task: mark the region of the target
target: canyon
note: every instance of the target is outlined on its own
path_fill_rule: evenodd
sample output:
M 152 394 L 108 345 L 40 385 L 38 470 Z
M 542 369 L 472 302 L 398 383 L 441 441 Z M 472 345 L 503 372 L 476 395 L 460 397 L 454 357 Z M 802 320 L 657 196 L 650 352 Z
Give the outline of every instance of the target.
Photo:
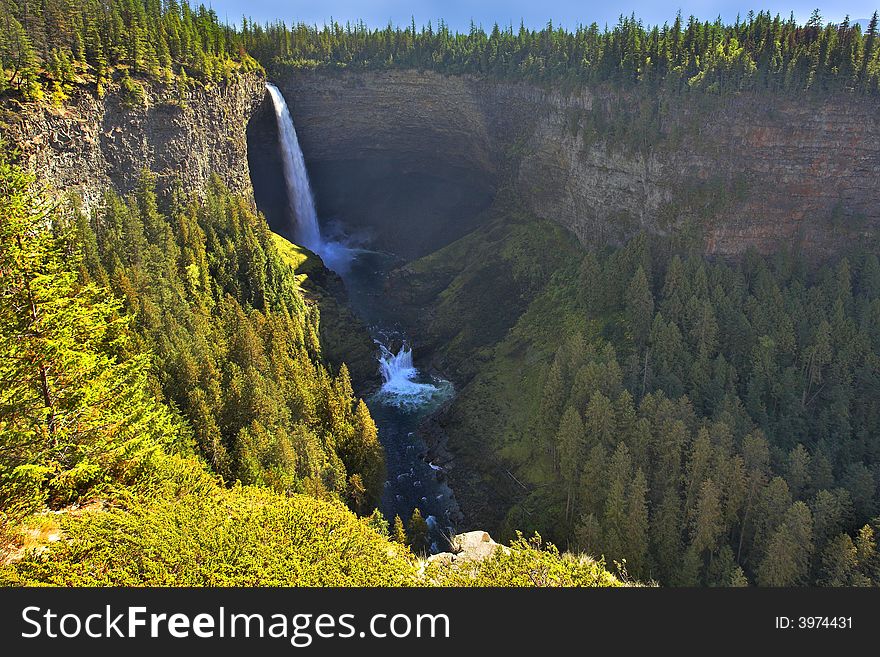
M 636 233 L 679 234 L 707 257 L 737 258 L 751 248 L 764 255 L 791 248 L 819 261 L 857 244 L 874 245 L 880 220 L 880 117 L 871 99 L 772 96 L 695 94 L 650 97 L 636 89 L 555 89 L 539 85 L 415 71 L 327 72 L 286 70 L 269 75 L 288 101 L 314 190 L 318 215 L 330 231 L 337 222 L 349 238 L 413 262 L 471 235 L 469 245 L 447 261 L 442 278 L 403 266 L 392 276 L 390 292 L 404 305 L 421 337 L 414 354 L 448 375 L 460 389 L 474 385 L 428 426 L 434 450 L 448 474 L 470 525 L 497 529 L 505 507 L 522 486 L 503 459 L 465 446 L 522 391 L 514 389 L 493 408 L 475 390 L 499 385 L 501 365 L 491 370 L 491 352 L 532 301 L 512 282 L 515 271 L 471 269 L 466 292 L 484 286 L 470 301 L 471 315 L 454 305 L 443 313 L 427 314 L 470 266 L 469 254 L 509 248 L 515 231 L 542 230 L 539 254 L 550 248 L 574 261 L 583 249 L 622 244 Z M 146 103 L 134 105 L 115 87 L 103 99 L 81 89 L 63 110 L 44 108 L 4 112 L 4 133 L 20 150 L 23 163 L 60 189 L 78 194 L 86 207 L 96 207 L 108 185 L 123 193 L 135 187 L 142 167 L 151 168 L 165 184 L 179 177 L 186 191 L 198 192 L 212 174 L 253 200 L 276 232 L 284 233 L 288 218 L 275 116 L 261 76 L 249 73 L 211 87 L 191 89 L 183 101 L 160 85 L 146 85 Z M 367 330 L 348 313 L 341 279 L 317 264 L 310 274 L 327 309 L 331 361 L 348 362 L 361 386 L 376 385 Z M 529 353 L 519 375 L 524 386 L 532 363 L 549 355 Z M 528 223 L 518 224 L 512 214 L 528 215 Z
M 474 229 L 493 196 L 502 188 L 535 216 L 557 222 L 575 234 L 583 244 L 619 244 L 640 230 L 664 234 L 685 227 L 698 230 L 703 252 L 710 256 L 738 256 L 750 248 L 766 254 L 790 246 L 822 258 L 857 240 L 871 239 L 880 218 L 880 191 L 874 180 L 880 167 L 880 117 L 871 99 L 773 96 L 744 94 L 722 97 L 701 93 L 651 97 L 635 89 L 611 91 L 605 88 L 566 91 L 531 84 L 413 71 L 391 71 L 329 74 L 291 71 L 274 76 L 290 103 L 316 191 L 320 215 L 344 217 L 347 223 L 371 231 L 377 242 L 405 256 L 423 255 Z

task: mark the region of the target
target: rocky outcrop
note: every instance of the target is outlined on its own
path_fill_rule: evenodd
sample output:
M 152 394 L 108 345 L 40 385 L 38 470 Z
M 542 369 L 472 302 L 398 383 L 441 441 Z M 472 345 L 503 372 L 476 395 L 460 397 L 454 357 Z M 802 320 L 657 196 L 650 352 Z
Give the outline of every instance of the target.
M 408 256 L 433 250 L 473 228 L 492 193 L 515 193 L 530 212 L 565 225 L 584 243 L 620 242 L 642 228 L 664 234 L 682 227 L 699 234 L 706 255 L 734 256 L 752 247 L 765 254 L 790 245 L 821 256 L 857 241 L 874 240 L 880 217 L 880 109 L 875 101 L 860 97 L 785 96 L 769 93 L 746 93 L 721 98 L 701 93 L 677 96 L 605 89 L 565 92 L 535 85 L 413 71 L 385 71 L 333 74 L 291 71 L 276 77 L 292 111 L 321 206 L 352 224 L 370 228 L 379 244 Z
M 510 548 L 496 543 L 486 531 L 477 530 L 456 535 L 451 538 L 449 551 L 431 555 L 427 560 L 427 565 L 437 567 L 459 567 L 480 562 L 492 557 L 498 549 L 509 552 Z
M 256 74 L 236 75 L 223 83 L 189 88 L 181 98 L 177 86 L 143 83 L 143 102 L 113 84 L 100 99 L 91 88 L 77 88 L 63 108 L 57 109 L 44 105 L 6 106 L 0 119 L 5 139 L 12 142 L 21 152 L 22 164 L 53 184 L 54 189 L 76 193 L 87 208 L 95 205 L 107 187 L 125 193 L 135 186 L 142 170 L 147 167 L 158 175 L 160 187 L 166 187 L 177 176 L 186 191 L 198 193 L 212 174 L 217 174 L 232 191 L 252 196 L 247 159 L 246 125 L 265 94 L 264 80 Z

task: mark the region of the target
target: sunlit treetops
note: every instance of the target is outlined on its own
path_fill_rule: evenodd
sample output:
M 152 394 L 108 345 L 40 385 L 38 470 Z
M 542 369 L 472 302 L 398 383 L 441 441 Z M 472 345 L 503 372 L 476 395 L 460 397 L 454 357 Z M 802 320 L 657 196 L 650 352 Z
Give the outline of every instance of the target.
M 42 99 L 48 91 L 57 101 L 76 83 L 97 83 L 99 91 L 120 71 L 167 81 L 180 78 L 210 83 L 244 70 L 284 67 L 375 69 L 408 68 L 532 80 L 563 80 L 573 84 L 617 83 L 662 86 L 676 92 L 697 88 L 716 93 L 749 89 L 876 93 L 880 68 L 876 12 L 865 30 L 847 19 L 838 24 L 825 22 L 817 10 L 805 24 L 767 12 L 751 13 L 731 24 L 678 15 L 664 25 L 646 25 L 634 16 L 621 16 L 613 27 L 584 24 L 570 31 L 549 23 L 541 30 L 494 25 L 488 30 L 472 24 L 468 32 L 454 32 L 444 23 L 373 28 L 361 23 L 311 25 L 278 21 L 262 25 L 243 17 L 239 26 L 221 23 L 214 10 L 173 0 L 47 0 L 36 6 L 23 0 L 0 2 L 0 91 L 12 91 L 30 99 Z
M 613 82 L 664 85 L 676 92 L 695 87 L 715 92 L 756 88 L 783 90 L 876 91 L 879 69 L 876 12 L 866 31 L 847 20 L 840 24 L 824 23 L 818 11 L 802 26 L 794 19 L 753 12 L 732 24 L 676 16 L 671 24 L 647 26 L 634 16 L 621 16 L 615 26 L 602 28 L 595 23 L 571 31 L 549 24 L 541 30 L 494 26 L 488 31 L 472 24 L 468 33 L 453 32 L 442 20 L 437 26 L 368 28 L 364 23 L 311 26 L 301 23 L 289 29 L 282 21 L 264 26 L 245 20 L 239 33 L 245 49 L 266 65 L 289 65 L 331 68 L 419 68 L 454 74 L 469 73 L 498 77 L 543 80 L 563 79 L 583 83 Z

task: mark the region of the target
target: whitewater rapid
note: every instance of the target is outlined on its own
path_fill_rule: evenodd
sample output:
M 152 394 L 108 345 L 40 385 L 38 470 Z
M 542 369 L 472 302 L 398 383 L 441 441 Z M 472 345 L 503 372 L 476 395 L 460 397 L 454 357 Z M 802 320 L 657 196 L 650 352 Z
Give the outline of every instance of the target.
M 377 399 L 382 403 L 395 406 L 403 410 L 417 410 L 447 399 L 452 393 L 451 385 L 448 381 L 422 374 L 414 365 L 411 348 L 404 343 L 396 354 L 381 342 L 377 341 L 380 350 L 379 365 L 383 383 L 377 394 Z

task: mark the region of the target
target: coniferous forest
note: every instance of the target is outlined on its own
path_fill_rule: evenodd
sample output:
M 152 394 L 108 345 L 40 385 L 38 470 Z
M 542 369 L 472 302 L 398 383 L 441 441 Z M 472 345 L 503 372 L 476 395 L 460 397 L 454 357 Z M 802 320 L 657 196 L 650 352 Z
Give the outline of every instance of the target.
M 878 265 L 876 254 L 863 254 L 811 273 L 797 257 L 782 256 L 769 263 L 752 254 L 736 265 L 709 263 L 650 248 L 650 241 L 639 237 L 603 261 L 586 255 L 579 272 L 580 307 L 587 318 L 587 329 L 558 348 L 547 371 L 541 399 L 534 415 L 537 456 L 544 450 L 561 487 L 559 524 L 580 548 L 627 560 L 630 574 L 682 585 L 737 585 L 750 581 L 769 586 L 870 584 L 877 582 L 876 523 L 876 497 L 875 392 L 880 384 L 877 371 Z
M 548 24 L 540 30 L 494 25 L 490 31 L 472 24 L 469 33 L 454 32 L 441 21 L 436 25 L 372 28 L 362 23 L 328 24 L 321 27 L 281 22 L 262 24 L 244 18 L 239 26 L 222 25 L 215 12 L 202 5 L 193 8 L 185 2 L 133 0 L 102 2 L 87 0 L 48 0 L 39 3 L 7 0 L 0 8 L 0 23 L 4 26 L 0 57 L 5 74 L 0 89 L 11 88 L 30 98 L 48 93 L 61 94 L 73 83 L 92 79 L 100 88 L 115 67 L 161 79 L 192 78 L 209 81 L 261 66 L 342 69 L 418 68 L 452 74 L 472 74 L 574 84 L 638 84 L 663 87 L 678 92 L 694 89 L 717 93 L 754 89 L 794 92 L 812 88 L 830 93 L 876 93 L 880 76 L 878 25 L 876 13 L 865 30 L 859 25 L 825 23 L 817 9 L 805 25 L 792 17 L 750 12 L 732 24 L 680 16 L 663 25 L 646 26 L 634 16 L 620 16 L 618 24 L 601 28 L 595 22 L 570 31 Z
M 580 238 L 527 207 L 521 182 L 500 183 L 476 226 L 397 266 L 382 294 L 397 302 L 402 326 L 421 333 L 414 364 L 448 378 L 456 396 L 435 410 L 455 460 L 448 479 L 465 521 L 454 530 L 485 530 L 509 546 L 464 567 L 426 558 L 439 548 L 427 496 L 408 513 L 383 516 L 389 484 L 402 479 L 384 436 L 375 380 L 356 380 L 343 358 L 328 357 L 328 331 L 372 344 L 366 325 L 331 315 L 347 303 L 344 278 L 326 269 L 319 256 L 270 224 L 258 197 L 230 190 L 218 174 L 194 192 L 181 171 L 152 171 L 141 161 L 136 186 L 105 184 L 99 199 L 80 198 L 28 166 L 28 144 L 11 126 L 24 117 L 73 115 L 76 100 L 119 97 L 131 113 L 173 104 L 190 121 L 192 90 L 226 90 L 231 80 L 257 79 L 261 105 L 265 82 L 318 75 L 322 81 L 387 72 L 525 85 L 539 93 L 632 92 L 673 104 L 686 98 L 773 98 L 876 108 L 880 68 L 877 12 L 863 25 L 747 11 L 733 23 L 678 15 L 657 26 L 623 14 L 614 26 L 477 26 L 457 33 L 443 23 L 395 25 L 222 22 L 212 9 L 172 0 L 0 0 L 0 581 L 6 585 L 609 586 L 871 586 L 880 584 L 880 268 L 871 217 L 835 211 L 809 218 L 847 236 L 818 255 L 786 245 L 711 258 L 701 245 L 708 214 L 656 230 L 641 216 L 623 240 Z M 632 126 L 593 135 L 606 154 L 625 152 Z M 526 150 L 516 134 L 497 167 L 501 177 Z M 872 188 L 873 159 L 855 169 L 859 191 Z M 603 219 L 613 224 L 624 210 L 602 207 Z M 626 167 L 609 156 L 608 176 Z M 213 161 L 211 170 L 243 164 Z

